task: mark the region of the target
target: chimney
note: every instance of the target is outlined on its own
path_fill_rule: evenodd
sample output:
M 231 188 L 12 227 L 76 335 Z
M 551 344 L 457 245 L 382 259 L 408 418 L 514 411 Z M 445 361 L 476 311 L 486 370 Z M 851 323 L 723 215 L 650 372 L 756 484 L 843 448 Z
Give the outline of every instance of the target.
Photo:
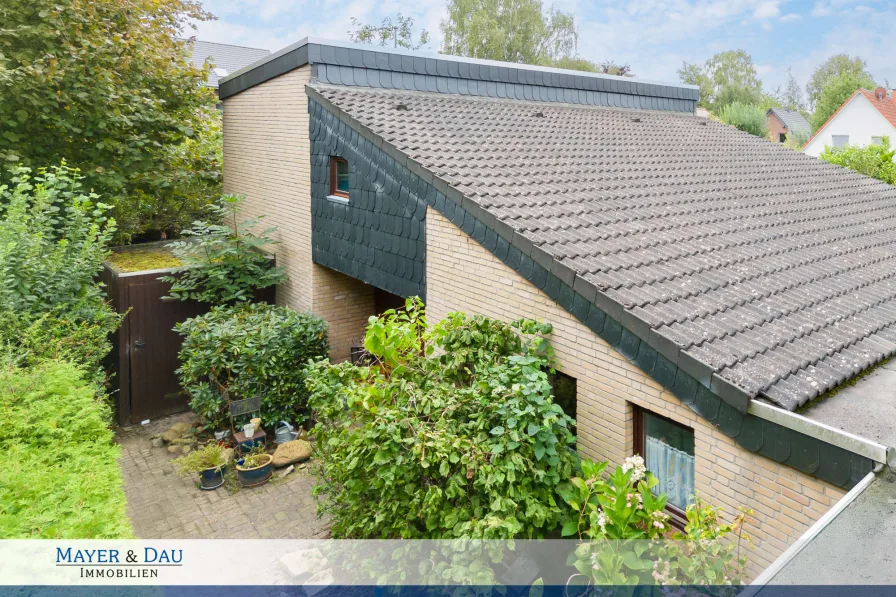
M 886 89 L 882 87 L 877 87 L 875 90 L 875 96 L 878 101 L 883 101 L 886 97 Z

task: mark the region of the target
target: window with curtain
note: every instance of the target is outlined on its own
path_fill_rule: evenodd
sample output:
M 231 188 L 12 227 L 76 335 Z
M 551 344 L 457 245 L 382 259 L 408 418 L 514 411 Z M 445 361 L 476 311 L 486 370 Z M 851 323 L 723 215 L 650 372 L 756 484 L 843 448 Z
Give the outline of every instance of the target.
M 668 419 L 643 410 L 638 409 L 636 416 L 635 452 L 644 458 L 647 469 L 657 477 L 659 484 L 652 489 L 655 494 L 666 493 L 669 509 L 680 516 L 693 500 L 695 481 L 694 435 L 693 430 Z

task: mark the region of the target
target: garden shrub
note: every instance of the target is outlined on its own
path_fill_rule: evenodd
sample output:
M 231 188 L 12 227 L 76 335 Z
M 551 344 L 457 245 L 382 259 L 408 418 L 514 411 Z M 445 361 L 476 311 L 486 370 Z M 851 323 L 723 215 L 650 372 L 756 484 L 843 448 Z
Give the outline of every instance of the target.
M 562 535 L 576 535 L 585 541 L 576 550 L 575 568 L 592 583 L 603 585 L 655 584 L 674 585 L 737 585 L 744 581 L 747 558 L 740 551 L 741 540 L 750 540 L 743 532 L 744 523 L 751 512 L 742 509 L 730 524 L 723 522 L 720 511 L 698 497 L 686 510 L 687 522 L 683 532 L 671 532 L 665 494 L 655 495 L 651 490 L 659 481 L 646 469 L 641 456 L 633 456 L 606 476 L 607 462 L 581 461 L 581 474 L 561 486 L 558 492 L 573 511 L 563 525 Z
M 120 468 L 117 463 L 120 450 L 108 426 L 109 408 L 98 395 L 98 387 L 89 381 L 78 367 L 65 362 L 49 361 L 33 367 L 23 368 L 4 363 L 0 365 L 0 448 L 3 454 L 0 470 L 0 538 L 64 538 L 69 539 L 130 538 L 132 533 L 127 516 Z
M 819 156 L 822 160 L 844 167 L 877 179 L 892 185 L 896 185 L 896 164 L 892 161 L 896 151 L 891 147 L 889 137 L 883 137 L 881 145 L 856 146 L 848 145 L 844 147 L 836 148 L 826 146 L 824 151 Z
M 160 278 L 173 284 L 169 296 L 182 300 L 194 300 L 219 305 L 251 300 L 255 290 L 279 284 L 287 280 L 283 268 L 273 267 L 265 249 L 277 243 L 270 236 L 277 228 L 268 228 L 256 233 L 251 230 L 258 225 L 261 218 L 238 220 L 240 197 L 226 194 L 218 203 L 209 206 L 210 220 L 194 222 L 194 228 L 182 232 L 189 239 L 168 244 L 174 254 L 184 265 L 176 269 L 174 275 Z
M 216 306 L 207 313 L 178 324 L 175 329 L 185 337 L 179 355 L 181 366 L 177 371 L 182 386 L 191 398 L 190 408 L 208 422 L 222 428 L 229 419 L 227 402 L 260 396 L 263 424 L 271 425 L 281 420 L 300 422 L 304 420 L 307 401 L 304 367 L 310 359 L 319 359 L 328 355 L 327 323 L 312 314 L 300 313 L 286 307 L 257 303 L 239 303 L 232 306 Z
M 569 428 L 575 424 L 552 399 L 547 370 L 551 367 L 550 325 L 525 319 L 509 324 L 482 317 L 453 313 L 430 330 L 423 314 L 423 303 L 412 297 L 403 310 L 392 310 L 370 320 L 364 343 L 372 361 L 369 366 L 320 362 L 308 366 L 309 403 L 318 422 L 313 430 L 320 477 L 314 493 L 320 498 L 319 510 L 330 518 L 334 538 L 463 538 L 498 539 L 541 536 L 559 526 L 565 507 L 557 498 L 556 487 L 571 475 L 576 456 L 569 448 L 575 444 Z
M 721 122 L 728 124 L 742 131 L 764 138 L 768 133 L 766 110 L 760 106 L 752 104 L 746 104 L 739 102 L 735 102 L 726 105 L 719 111 L 718 116 Z
M 109 307 L 95 278 L 109 253 L 107 247 L 116 223 L 105 215 L 109 207 L 97 201 L 97 195 L 82 190 L 79 172 L 63 165 L 40 170 L 34 175 L 26 168 L 18 169 L 12 187 L 0 186 L 0 326 L 0 351 L 17 358 L 25 365 L 47 358 L 67 358 L 88 368 L 92 379 L 104 378 L 101 362 L 111 347 L 106 337 L 120 325 L 121 317 Z

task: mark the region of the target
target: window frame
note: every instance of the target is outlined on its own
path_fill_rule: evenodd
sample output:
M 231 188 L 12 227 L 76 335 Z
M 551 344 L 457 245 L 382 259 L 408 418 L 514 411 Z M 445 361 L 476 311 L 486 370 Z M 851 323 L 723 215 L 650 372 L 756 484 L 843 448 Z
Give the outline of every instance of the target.
M 349 198 L 349 193 L 338 188 L 338 163 L 345 163 L 348 168 L 348 161 L 344 158 L 337 156 L 332 156 L 329 158 L 330 178 L 330 189 L 329 196 L 347 199 Z
M 644 420 L 644 414 L 647 413 L 654 417 L 665 421 L 675 426 L 688 431 L 694 434 L 694 429 L 669 418 L 634 404 L 633 403 L 634 418 L 632 455 L 638 455 L 645 459 L 646 447 L 646 428 Z M 678 530 L 683 531 L 687 521 L 686 512 L 680 508 L 667 502 L 665 509 L 670 516 L 669 522 L 672 527 Z
M 778 134 L 779 137 L 778 142 L 782 144 L 786 142 L 786 133 L 782 133 L 784 132 Z
M 872 136 L 871 139 L 871 145 L 882 146 L 883 142 L 883 136 Z
M 849 141 L 850 135 L 831 135 L 831 147 L 838 149 L 849 145 Z M 836 138 L 844 139 L 843 145 L 836 145 Z

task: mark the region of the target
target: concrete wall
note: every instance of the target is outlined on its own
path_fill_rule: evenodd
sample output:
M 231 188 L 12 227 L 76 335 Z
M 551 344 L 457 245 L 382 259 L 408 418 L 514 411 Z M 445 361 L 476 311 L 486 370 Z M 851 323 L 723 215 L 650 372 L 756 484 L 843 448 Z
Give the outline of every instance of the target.
M 756 576 L 838 500 L 846 492 L 745 450 L 713 427 L 702 422 L 697 415 L 605 343 L 589 329 L 433 209 L 427 213 L 427 317 L 433 323 L 452 311 L 479 313 L 507 321 L 522 317 L 535 317 L 553 324 L 554 332 L 551 339 L 563 371 L 577 379 L 577 413 L 579 450 L 584 456 L 619 463 L 633 452 L 633 404 L 692 427 L 695 433 L 696 489 L 705 499 L 732 515 L 740 505 L 755 510 L 755 521 L 746 528 L 753 537 L 756 548 L 751 553 L 751 573 Z
M 286 269 L 290 281 L 277 288 L 277 302 L 298 310 L 311 311 L 326 318 L 330 325 L 331 358 L 338 360 L 348 359 L 350 344 L 362 336 L 368 317 L 374 313 L 373 287 L 312 262 L 311 223 L 311 168 L 308 103 L 305 86 L 310 80 L 310 67 L 305 66 L 224 100 L 224 192 L 244 195 L 243 213 L 246 217 L 264 215 L 263 226 L 277 226 L 276 238 L 281 242 L 274 249 L 278 264 Z
M 872 137 L 879 136 L 890 136 L 892 142 L 896 143 L 896 130 L 878 110 L 861 93 L 854 96 L 852 100 L 837 113 L 834 117 L 805 147 L 804 153 L 817 157 L 823 152 L 826 146 L 832 146 L 832 135 L 849 135 L 849 145 L 866 146 L 872 143 Z

